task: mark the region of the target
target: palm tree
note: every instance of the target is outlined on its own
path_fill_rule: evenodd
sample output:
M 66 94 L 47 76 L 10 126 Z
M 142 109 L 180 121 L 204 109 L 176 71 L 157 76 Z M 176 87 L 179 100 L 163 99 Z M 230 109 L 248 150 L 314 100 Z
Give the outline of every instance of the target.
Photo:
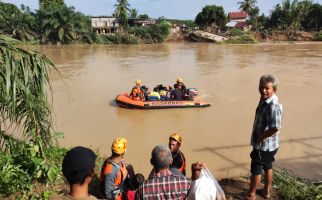
M 130 5 L 127 0 L 117 0 L 117 4 L 116 4 L 113 6 L 117 9 L 115 9 L 115 16 L 117 17 L 120 24 L 120 25 L 125 26 L 127 25 L 128 16 L 128 12 L 130 12 L 129 5 L 130 7 Z
M 47 147 L 53 145 L 53 139 L 51 134 L 52 126 L 52 112 L 50 104 L 48 102 L 48 93 L 47 89 L 51 88 L 49 81 L 48 71 L 51 66 L 55 69 L 54 64 L 45 56 L 36 52 L 31 52 L 12 46 L 2 39 L 0 39 L 0 150 L 9 152 L 16 148 L 15 144 L 19 144 L 19 141 L 10 135 L 8 131 L 12 129 L 20 133 L 20 142 L 35 143 L 38 148 Z
M 35 18 L 31 12 L 30 11 L 28 7 L 22 6 L 20 11 L 15 5 L 0 2 L 0 28 L 3 32 L 4 33 L 10 35 L 15 38 L 21 40 L 25 41 L 26 40 L 32 40 L 36 38 L 36 30 L 34 30 L 34 27 L 36 27 L 35 22 Z
M 38 20 L 40 24 L 40 30 L 42 38 L 42 42 L 45 43 L 50 42 L 55 44 L 58 43 L 71 43 L 72 41 L 77 39 L 77 27 L 83 27 L 79 24 L 83 22 L 79 18 L 78 14 L 74 12 L 74 7 L 67 7 L 66 5 L 62 5 L 56 4 L 47 9 L 43 9 L 38 12 Z
M 42 9 L 46 9 L 52 5 L 50 4 L 58 4 L 62 5 L 64 4 L 64 0 L 39 0 L 39 8 Z
M 241 2 L 238 2 L 239 6 L 239 9 L 248 13 L 250 13 L 251 9 L 255 8 L 257 1 L 258 0 L 245 0 Z
M 129 14 L 131 19 L 132 18 L 137 18 L 138 16 L 138 10 L 136 9 L 130 9 Z

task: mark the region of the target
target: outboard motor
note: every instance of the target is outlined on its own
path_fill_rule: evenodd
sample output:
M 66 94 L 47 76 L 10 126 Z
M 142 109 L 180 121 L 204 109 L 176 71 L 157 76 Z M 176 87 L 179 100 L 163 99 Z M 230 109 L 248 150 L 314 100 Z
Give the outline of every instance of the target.
M 188 88 L 187 91 L 187 93 L 189 100 L 194 100 L 194 97 L 197 96 L 198 96 L 198 90 L 195 88 Z

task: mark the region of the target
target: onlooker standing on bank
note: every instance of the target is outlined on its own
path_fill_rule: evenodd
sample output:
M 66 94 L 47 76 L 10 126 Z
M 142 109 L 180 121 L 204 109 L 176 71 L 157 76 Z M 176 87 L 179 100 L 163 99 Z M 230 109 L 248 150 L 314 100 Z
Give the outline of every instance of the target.
M 259 86 L 260 100 L 256 111 L 251 140 L 251 145 L 253 146 L 253 150 L 250 155 L 252 160 L 251 163 L 251 174 L 252 174 L 250 186 L 249 191 L 247 198 L 252 200 L 256 199 L 256 189 L 261 180 L 261 176 L 262 168 L 265 172 L 265 182 L 264 189 L 262 194 L 264 198 L 270 198 L 270 189 L 272 185 L 273 174 L 272 169 L 272 164 L 275 160 L 274 157 L 279 147 L 279 131 L 281 127 L 282 117 L 282 107 L 279 103 L 278 98 L 276 95 L 278 82 L 276 77 L 269 75 L 264 75 L 260 77 Z
M 91 150 L 87 148 L 78 146 L 72 149 L 65 154 L 64 159 L 62 165 L 62 170 L 63 174 L 66 178 L 70 186 L 70 190 L 69 194 L 62 197 L 52 198 L 54 200 L 74 200 L 78 199 L 83 200 L 93 200 L 98 198 L 89 195 L 88 190 L 90 184 L 93 178 L 94 174 L 95 163 L 96 157 L 95 153 Z
M 172 162 L 172 157 L 170 149 L 165 145 L 158 145 L 152 150 L 150 163 L 153 165 L 153 169 L 148 178 L 139 187 L 136 192 L 135 200 L 165 199 L 170 200 L 184 200 L 187 196 L 191 186 L 191 179 L 185 177 L 181 175 L 177 175 L 172 173 L 169 168 Z M 201 171 L 205 164 L 201 162 L 197 162 L 192 165 L 192 180 L 195 180 L 199 178 Z

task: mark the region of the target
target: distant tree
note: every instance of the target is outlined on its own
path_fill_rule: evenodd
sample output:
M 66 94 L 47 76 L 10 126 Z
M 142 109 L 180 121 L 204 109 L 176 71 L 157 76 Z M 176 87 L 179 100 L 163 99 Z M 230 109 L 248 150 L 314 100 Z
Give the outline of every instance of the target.
M 249 17 L 249 22 L 251 26 L 252 24 L 253 29 L 257 30 L 258 26 L 258 19 L 259 11 L 259 7 L 255 6 L 256 7 L 252 8 L 248 11 Z
M 124 27 L 127 26 L 128 22 L 128 12 L 130 11 L 129 7 L 130 5 L 127 0 L 117 0 L 117 3 L 113 6 L 116 8 L 115 11 L 115 16 L 116 16 L 118 20 L 120 25 Z
M 316 3 L 312 5 L 308 13 L 302 22 L 302 26 L 307 29 L 309 30 L 313 30 L 318 31 L 322 29 L 322 5 Z
M 41 38 L 43 43 L 47 43 L 50 42 L 55 44 L 58 43 L 70 43 L 77 39 L 81 34 L 86 32 L 90 29 L 89 25 L 90 21 L 89 18 L 78 12 L 75 12 L 73 7 L 67 7 L 64 3 L 64 5 L 59 4 L 55 4 L 48 8 L 40 10 L 37 14 L 38 24 L 39 22 L 40 32 Z
M 257 0 L 245 0 L 241 2 L 238 2 L 239 6 L 239 10 L 240 9 L 243 11 L 247 12 L 249 14 L 252 12 L 250 11 L 256 7 Z
M 41 9 L 45 9 L 51 6 L 51 4 L 62 4 L 60 5 L 64 4 L 64 0 L 39 0 L 39 8 Z
M 269 20 L 268 23 L 270 27 L 282 29 L 290 29 L 297 30 L 301 28 L 301 23 L 308 13 L 312 4 L 311 1 L 307 0 L 299 2 L 296 0 L 290 1 L 292 0 L 283 0 L 282 4 L 281 5 L 277 4 L 272 12 Z
M 146 14 L 141 14 L 143 15 L 139 15 L 138 18 L 144 20 L 150 19 L 148 18 L 150 17 Z
M 25 6 L 22 5 L 21 10 L 14 5 L 13 4 L 5 3 L 0 2 L 0 30 L 4 33 L 10 35 L 14 38 L 25 41 L 26 40 L 32 40 L 36 38 L 36 31 L 35 29 L 36 25 L 36 21 L 33 13 L 31 13 L 29 8 Z
M 130 18 L 137 18 L 138 16 L 138 10 L 136 9 L 130 9 L 129 14 L 130 14 Z
M 269 18 L 263 14 L 259 16 L 258 15 L 257 21 L 258 25 L 257 23 L 257 27 L 260 31 L 261 30 L 268 28 L 267 24 L 268 22 L 268 20 Z
M 195 23 L 202 28 L 209 26 L 214 23 L 218 26 L 220 27 L 224 27 L 227 21 L 227 18 L 224 12 L 224 10 L 222 6 L 210 5 L 208 5 L 204 7 L 200 13 L 198 13 L 195 19 Z

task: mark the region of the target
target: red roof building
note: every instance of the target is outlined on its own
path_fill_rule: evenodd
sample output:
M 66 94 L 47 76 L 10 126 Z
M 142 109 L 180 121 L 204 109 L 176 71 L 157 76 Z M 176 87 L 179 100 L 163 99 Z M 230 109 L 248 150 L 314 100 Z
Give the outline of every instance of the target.
M 241 29 L 246 30 L 250 28 L 249 24 L 247 22 L 247 18 L 248 16 L 246 12 L 242 11 L 238 12 L 229 12 L 228 14 L 229 22 L 225 25 L 228 27 Z
M 242 20 L 246 21 L 247 17 L 247 13 L 243 11 L 239 11 L 241 12 L 229 12 L 228 15 L 230 21 L 238 21 Z

